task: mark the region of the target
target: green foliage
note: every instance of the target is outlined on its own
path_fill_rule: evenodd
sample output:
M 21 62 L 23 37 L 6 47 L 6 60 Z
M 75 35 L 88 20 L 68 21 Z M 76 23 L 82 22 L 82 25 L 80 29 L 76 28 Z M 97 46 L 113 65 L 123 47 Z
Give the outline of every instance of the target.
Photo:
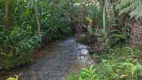
M 106 31 L 102 29 L 101 31 L 100 29 L 100 34 L 97 35 L 101 38 L 98 38 L 99 41 L 103 42 L 103 45 L 108 46 L 108 40 L 109 42 L 107 35 L 108 37 L 108 35 L 107 31 Z
M 103 60 L 103 62 L 97 66 L 97 72 L 99 76 L 100 74 L 100 79 L 103 80 L 123 80 L 121 79 L 130 80 L 139 80 L 141 76 L 142 69 L 142 65 L 139 63 L 124 62 L 115 61 L 109 60 Z
M 109 32 L 110 45 L 111 47 L 114 47 L 114 46 L 121 46 L 129 43 L 129 39 L 130 39 L 130 33 L 129 33 L 130 32 L 125 29 L 124 31 L 123 29 L 113 29 L 113 30 L 110 30 L 110 32 Z M 125 27 L 124 27 L 125 28 Z
M 137 19 L 142 16 L 142 10 L 141 12 L 142 8 L 142 1 L 140 0 L 134 1 L 136 0 L 119 0 L 117 4 L 116 9 L 120 10 L 120 14 L 124 13 L 128 13 L 131 17 L 136 17 L 136 19 Z
M 11 31 L 7 31 L 8 36 L 7 34 L 7 36 L 2 36 L 0 40 L 0 66 L 2 66 L 4 67 L 0 69 L 9 69 L 15 67 L 13 66 L 18 66 L 18 65 L 27 63 L 27 62 L 31 61 L 32 53 L 34 49 L 40 46 L 40 44 L 39 44 L 41 40 L 39 35 L 35 34 L 30 30 L 33 29 L 30 26 L 26 28 L 14 27 L 15 28 Z
M 95 69 L 93 65 L 90 65 L 88 69 L 86 68 L 82 68 L 81 71 L 81 75 L 80 80 L 99 80 L 98 75 L 96 73 L 96 67 Z
M 110 47 L 117 47 L 124 46 L 130 42 L 130 27 L 124 26 L 123 28 L 121 27 L 117 27 L 113 29 L 113 28 L 110 30 L 109 31 L 105 30 L 101 29 L 103 30 L 98 30 L 98 34 L 95 35 L 98 36 L 98 39 L 97 37 L 98 41 L 103 42 L 103 45 Z
M 141 55 L 141 48 L 135 47 L 124 47 L 120 48 L 116 48 L 112 49 L 108 48 L 108 51 L 104 54 L 100 54 L 98 55 L 100 59 L 100 63 L 98 63 L 94 68 L 93 65 L 90 65 L 89 68 L 82 68 L 80 72 L 78 73 L 73 74 L 69 75 L 69 79 L 66 80 L 141 80 L 142 76 L 142 66 L 141 59 L 139 59 L 135 56 L 137 55 Z M 96 79 L 92 78 L 92 74 L 94 78 L 96 75 Z
M 102 30 L 99 30 L 102 28 L 103 24 L 102 25 L 103 21 L 102 19 L 103 19 L 102 15 L 103 15 L 99 5 L 96 3 L 91 3 L 90 1 L 90 4 L 88 0 L 88 3 L 86 0 L 86 6 L 87 4 L 86 9 L 86 13 L 87 11 L 86 18 L 88 22 L 87 26 L 88 25 L 87 27 L 85 23 L 84 24 L 85 29 L 86 27 L 87 33 L 86 34 L 88 39 L 87 43 L 89 44 L 93 44 L 98 42 L 99 41 L 105 42 L 107 36 L 108 35 L 104 33 L 106 32 Z M 105 44 L 107 43 L 103 43 Z
M 80 72 L 78 74 L 74 74 L 68 75 L 70 76 L 66 79 L 69 80 L 100 80 L 98 77 L 97 73 L 96 75 L 96 68 L 92 65 L 91 65 L 87 68 L 82 68 Z
M 141 75 L 142 69 L 142 65 L 138 59 L 133 57 L 137 54 L 138 56 L 137 52 L 139 51 L 136 49 L 135 49 L 128 47 L 125 47 L 121 48 L 109 49 L 109 50 L 106 55 L 103 55 L 105 59 L 102 59 L 102 62 L 97 65 L 96 68 L 97 71 L 96 71 L 99 76 L 100 79 L 103 80 L 140 80 L 142 76 Z
M 85 17 L 92 19 L 92 22 L 94 19 L 95 22 L 93 22 L 92 28 L 93 27 L 98 28 L 102 28 L 103 26 L 103 19 L 102 21 L 103 17 L 102 15 L 103 15 L 99 5 L 98 6 L 96 2 L 94 6 L 94 4 L 87 6 L 87 16 Z M 94 23 L 96 24 L 95 26 Z
M 34 49 L 36 49 L 43 45 L 40 44 L 45 42 L 42 42 L 41 38 L 43 38 L 46 40 L 51 40 L 56 39 L 63 38 L 65 34 L 70 33 L 71 33 L 71 28 L 68 23 L 69 21 L 67 17 L 65 17 L 63 12 L 59 8 L 55 6 L 54 13 L 54 23 L 52 26 L 51 19 L 52 5 L 51 1 L 47 0 L 40 0 L 37 2 L 38 10 L 39 21 L 41 25 L 41 35 L 37 34 L 37 28 L 34 6 L 34 0 L 15 0 L 10 2 L 9 6 L 9 10 L 8 17 L 10 19 L 9 23 L 8 21 L 9 27 L 5 27 L 4 25 L 1 24 L 4 24 L 4 18 L 3 20 L 4 14 L 4 0 L 0 1 L 0 18 L 1 16 L 0 23 L 0 70 L 3 69 L 8 69 L 13 68 L 20 65 L 27 63 L 32 60 L 32 54 L 34 51 Z M 64 4 L 68 5 L 68 1 Z
M 50 40 L 59 38 L 63 38 L 65 35 L 66 34 L 70 34 L 72 31 L 71 27 L 69 25 L 69 21 L 68 16 L 67 18 L 64 14 L 66 13 L 62 11 L 62 7 L 63 7 L 62 5 L 66 6 L 67 4 L 68 6 L 68 1 L 63 2 L 59 1 L 56 5 L 55 3 L 54 15 L 53 17 L 54 21 L 53 19 L 54 24 L 52 26 L 51 20 L 50 22 L 51 18 L 52 6 L 50 2 L 48 1 L 46 1 L 46 3 L 41 1 L 41 3 L 40 1 L 38 5 L 39 5 L 40 12 L 39 10 L 40 16 L 39 15 L 40 23 L 42 25 L 41 28 L 42 32 L 44 32 L 44 35 L 42 35 L 46 38 L 44 39 Z M 48 3 L 48 7 L 47 5 Z

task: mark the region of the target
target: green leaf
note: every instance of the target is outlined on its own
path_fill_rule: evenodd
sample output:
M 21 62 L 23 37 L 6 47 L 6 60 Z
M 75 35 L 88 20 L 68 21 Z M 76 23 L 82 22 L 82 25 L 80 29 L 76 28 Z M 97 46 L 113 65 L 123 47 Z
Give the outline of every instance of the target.
M 5 57 L 6 53 L 4 52 L 0 52 L 0 55 L 4 55 Z
M 90 68 L 90 71 L 92 71 L 94 66 L 91 64 L 89 68 Z
M 91 77 L 90 73 L 82 72 L 81 71 L 82 76 L 89 77 Z
M 16 74 L 15 77 L 10 77 L 6 80 L 18 80 L 18 76 Z
M 84 72 L 84 71 L 90 73 L 90 71 L 86 68 L 82 68 L 81 71 Z

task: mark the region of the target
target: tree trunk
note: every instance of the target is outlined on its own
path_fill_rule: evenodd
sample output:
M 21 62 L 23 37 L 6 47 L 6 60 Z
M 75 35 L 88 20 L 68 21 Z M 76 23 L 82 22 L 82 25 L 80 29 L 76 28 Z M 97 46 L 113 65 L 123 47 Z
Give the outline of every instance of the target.
M 52 5 L 51 18 L 51 23 L 53 27 L 54 24 L 54 10 L 55 4 L 55 0 L 52 0 Z
M 85 5 L 86 5 L 84 0 L 82 2 L 82 26 L 83 26 L 85 22 L 86 12 Z
M 36 19 L 38 30 L 37 31 L 39 35 L 40 33 L 40 24 L 38 14 L 37 1 L 36 0 L 34 1 L 34 5 L 35 11 Z
M 107 17 L 107 19 L 110 26 L 111 24 L 111 18 L 110 14 L 111 10 L 110 9 L 111 5 L 110 4 L 110 0 L 105 0 L 105 5 L 106 11 L 105 9 Z
M 105 21 L 106 23 L 105 18 L 105 6 L 104 4 L 103 13 L 103 30 L 105 30 L 106 25 Z
M 4 19 L 4 25 L 6 29 L 8 26 L 8 14 L 9 8 L 8 10 L 9 0 L 4 0 L 4 3 L 5 7 L 4 5 L 5 10 Z

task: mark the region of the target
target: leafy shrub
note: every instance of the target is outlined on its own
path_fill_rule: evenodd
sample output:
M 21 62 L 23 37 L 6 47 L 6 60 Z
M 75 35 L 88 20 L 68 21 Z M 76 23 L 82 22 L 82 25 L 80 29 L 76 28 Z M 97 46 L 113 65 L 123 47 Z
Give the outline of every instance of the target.
M 15 27 L 11 32 L 9 31 L 6 33 L 11 35 L 3 36 L 0 38 L 0 65 L 2 68 L 0 69 L 9 69 L 14 67 L 15 66 L 19 66 L 20 64 L 24 64 L 30 61 L 31 61 L 32 53 L 34 48 L 38 47 L 41 44 L 39 44 L 41 40 L 39 35 L 35 34 L 31 32 L 31 27 L 27 27 L 26 29 L 18 27 Z
M 129 80 L 139 80 L 142 76 L 141 74 L 142 70 L 142 65 L 139 63 L 124 62 L 115 61 L 109 60 L 103 60 L 103 62 L 101 64 L 97 65 L 97 72 L 99 76 L 100 79 L 103 80 L 124 80 L 122 79 Z
M 98 58 L 101 58 L 101 62 L 96 65 L 95 68 L 91 65 L 91 66 L 88 67 L 90 68 L 82 68 L 80 72 L 75 74 L 72 74 L 70 75 L 68 80 L 141 80 L 142 78 L 142 64 L 138 58 L 136 58 L 136 55 L 141 55 L 141 53 L 138 48 L 124 47 L 120 47 L 122 48 L 117 48 L 106 50 L 108 51 L 104 53 L 106 54 L 99 55 L 100 57 Z M 92 78 L 92 77 L 93 74 L 93 77 L 96 77 L 94 78 Z
M 82 68 L 78 74 L 74 74 L 68 75 L 70 76 L 66 79 L 69 80 L 99 80 L 98 75 L 96 73 L 96 68 L 92 65 L 91 65 L 87 68 Z
M 133 57 L 138 53 L 138 50 L 130 48 L 131 47 L 125 47 L 121 48 L 109 49 L 109 50 L 105 56 L 104 58 L 106 59 L 102 59 L 102 62 L 97 65 L 96 68 L 97 71 L 96 71 L 99 76 L 100 79 L 103 80 L 140 80 L 142 76 L 141 74 L 142 72 L 142 65 L 137 58 Z

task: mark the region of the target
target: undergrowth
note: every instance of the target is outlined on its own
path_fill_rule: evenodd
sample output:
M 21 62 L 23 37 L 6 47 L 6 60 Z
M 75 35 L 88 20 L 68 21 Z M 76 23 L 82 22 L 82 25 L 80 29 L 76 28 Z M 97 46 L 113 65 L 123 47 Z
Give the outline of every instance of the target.
M 98 77 L 97 73 L 96 75 L 96 69 L 93 65 L 89 65 L 88 68 L 83 68 L 77 73 L 73 73 L 67 77 L 67 80 L 100 80 Z
M 99 56 L 99 58 L 98 58 L 100 61 L 97 65 L 92 68 L 94 68 L 94 72 L 93 74 L 91 73 L 92 65 L 88 68 L 85 68 L 81 69 L 81 72 L 79 73 L 69 75 L 69 79 L 66 80 L 141 80 L 142 78 L 142 64 L 141 60 L 142 58 L 140 57 L 141 53 L 141 50 L 137 48 L 140 48 L 138 47 L 123 47 L 121 48 L 107 49 L 109 50 L 104 53 L 100 53 L 102 54 L 95 55 L 95 57 Z M 97 79 L 89 77 L 87 77 L 91 75 L 96 76 L 97 78 Z M 85 75 L 82 74 L 81 75 L 82 70 Z M 84 75 L 83 76 L 83 77 L 80 76 Z M 82 79 L 79 78 L 81 77 Z
M 27 62 L 31 61 L 32 53 L 34 50 L 36 48 L 40 46 L 40 43 L 41 39 L 39 35 L 35 33 L 34 34 L 31 30 L 31 27 L 30 26 L 28 27 L 24 29 L 25 28 L 16 27 L 11 31 L 7 31 L 6 35 L 4 33 L 0 33 L 3 34 L 1 38 L 0 36 L 0 44 L 1 42 L 0 47 L 0 70 L 3 69 L 9 70 L 11 68 L 15 68 L 13 67 L 18 66 L 22 64 L 29 63 Z M 4 34 L 5 36 L 3 36 Z

